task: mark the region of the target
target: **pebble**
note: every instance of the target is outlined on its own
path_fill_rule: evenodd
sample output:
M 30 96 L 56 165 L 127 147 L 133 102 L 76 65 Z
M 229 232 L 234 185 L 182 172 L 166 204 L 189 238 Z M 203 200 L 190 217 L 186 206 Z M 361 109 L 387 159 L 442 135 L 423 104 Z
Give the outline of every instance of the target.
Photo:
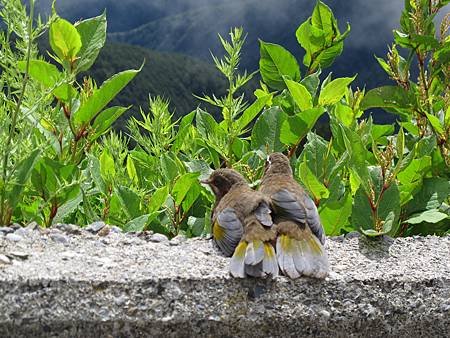
M 106 224 L 103 228 L 98 231 L 97 235 L 100 236 L 107 236 L 110 232 L 111 230 L 109 226 L 107 225 Z
M 25 252 L 19 251 L 12 251 L 7 255 L 22 259 L 27 259 L 30 255 L 30 254 Z
M 116 226 L 113 226 L 110 228 L 110 232 L 113 233 L 121 233 L 123 232 L 122 229 Z
M 90 232 L 92 233 L 96 233 L 100 231 L 100 230 L 106 226 L 105 222 L 101 221 L 97 221 L 92 223 L 85 228 L 85 230 Z
M 154 242 L 160 242 L 164 243 L 169 241 L 168 237 L 162 234 L 156 233 L 149 238 L 149 241 Z
M 169 241 L 169 245 L 174 246 L 178 245 L 186 241 L 186 237 L 183 235 L 177 235 Z
M 63 244 L 67 244 L 69 241 L 69 239 L 64 235 L 57 233 L 51 233 L 49 236 L 53 241 L 58 242 Z
M 9 233 L 6 235 L 6 239 L 13 242 L 18 242 L 24 239 L 23 238 L 23 237 L 17 234 L 13 233 Z
M 39 226 L 37 222 L 33 221 L 34 222 L 29 223 L 26 228 L 26 229 L 33 230 L 38 230 L 39 228 Z
M 321 316 L 327 319 L 330 318 L 330 314 L 331 315 L 329 311 L 325 310 L 321 310 L 319 313 Z
M 11 260 L 6 256 L 2 254 L 0 254 L 0 263 L 3 264 L 11 264 Z
M 26 237 L 30 234 L 30 230 L 29 230 L 26 228 L 20 228 L 18 229 L 13 233 L 22 237 Z
M 72 224 L 56 224 L 55 227 L 56 228 L 64 232 L 71 234 L 80 234 L 81 232 L 80 228 L 76 225 Z
M 14 232 L 14 229 L 10 227 L 0 227 L 0 232 L 4 233 L 5 234 L 11 233 Z
M 345 236 L 346 239 L 358 238 L 361 237 L 361 233 L 357 231 L 354 231 L 347 233 Z

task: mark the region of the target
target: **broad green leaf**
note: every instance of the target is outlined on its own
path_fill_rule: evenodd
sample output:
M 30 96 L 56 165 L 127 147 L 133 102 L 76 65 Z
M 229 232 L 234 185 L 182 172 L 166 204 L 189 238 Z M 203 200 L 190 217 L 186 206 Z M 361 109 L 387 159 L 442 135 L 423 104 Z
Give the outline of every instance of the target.
M 38 160 L 41 153 L 41 149 L 37 149 L 32 151 L 29 155 L 18 164 L 14 173 L 13 180 L 14 184 L 11 190 L 8 195 L 9 207 L 14 208 L 20 199 L 24 197 L 22 194 L 24 188 L 31 175 L 32 172 Z
M 145 214 L 137 217 L 125 224 L 123 228 L 125 232 L 139 232 L 144 230 L 146 225 L 149 220 L 149 214 Z
M 199 132 L 203 138 L 208 139 L 211 137 L 214 138 L 216 134 L 216 133 L 220 132 L 219 129 L 220 129 L 219 125 L 215 120 L 212 115 L 206 112 L 201 109 L 197 109 L 196 114 L 196 125 Z
M 444 135 L 444 133 L 445 133 L 440 121 L 437 117 L 431 114 L 426 113 L 426 117 L 427 116 L 429 122 L 435 131 L 440 135 Z
M 264 111 L 257 120 L 252 130 L 251 143 L 253 149 L 259 149 L 267 151 L 268 153 L 275 152 L 282 152 L 285 148 L 280 140 L 281 128 L 287 116 L 279 107 L 274 106 Z
M 345 126 L 350 127 L 355 121 L 356 120 L 354 116 L 352 108 L 347 105 L 340 103 L 342 102 L 336 102 L 334 113 L 336 116 Z
M 191 207 L 192 207 L 199 197 L 201 193 L 203 188 L 200 185 L 198 181 L 197 181 L 193 184 L 192 184 L 189 190 L 183 200 L 182 204 L 183 211 L 184 213 L 188 212 Z
M 154 191 L 150 198 L 150 201 L 148 207 L 149 213 L 153 213 L 161 209 L 165 202 L 169 194 L 169 187 L 167 186 L 163 186 Z
M 59 80 L 61 79 L 62 75 L 56 66 L 45 61 L 41 60 L 29 60 L 29 66 L 28 73 L 31 78 L 39 82 L 48 89 L 56 85 Z M 22 72 L 26 72 L 26 61 L 19 61 L 18 64 L 18 69 Z
M 423 211 L 430 209 L 438 209 L 441 205 L 450 195 L 450 181 L 447 179 L 439 177 L 434 177 L 430 178 L 424 178 L 421 189 L 414 195 L 414 197 L 405 207 L 407 214 L 411 214 Z
M 410 96 L 406 90 L 400 87 L 394 86 L 384 86 L 382 87 L 376 88 L 368 91 L 365 95 L 360 104 L 360 108 L 363 110 L 366 110 L 370 108 L 391 108 L 408 109 L 413 107 L 413 102 Z
M 120 202 L 122 207 L 122 211 L 124 212 L 128 219 L 132 219 L 140 216 L 140 204 L 141 200 L 139 196 L 134 191 L 127 187 L 123 186 L 118 186 L 115 190 L 117 196 Z
M 329 194 L 328 190 L 317 178 L 309 168 L 305 160 L 299 164 L 299 173 L 300 179 L 303 184 L 306 188 L 312 195 L 317 202 L 324 198 L 328 198 Z
M 308 141 L 304 147 L 299 159 L 305 159 L 310 169 L 313 173 L 320 181 L 324 182 L 327 180 L 329 180 L 333 169 L 336 164 L 336 160 L 332 154 L 329 150 L 329 143 L 318 135 L 313 133 L 308 133 Z
M 176 160 L 177 160 L 173 154 L 174 153 L 165 153 L 161 156 L 160 160 L 162 175 L 166 178 L 167 182 L 173 182 L 176 177 L 181 174 L 182 174 Z
M 78 93 L 75 88 L 71 85 L 67 83 L 63 83 L 60 85 L 52 91 L 53 95 L 59 100 L 64 102 L 68 102 L 77 97 Z
M 64 219 L 76 210 L 78 209 L 80 204 L 83 200 L 83 195 L 80 189 L 77 195 L 76 195 L 72 198 L 66 201 L 65 203 L 58 207 L 58 210 L 56 215 L 53 220 L 54 225 L 56 223 L 64 222 Z
M 128 175 L 131 180 L 135 185 L 139 184 L 139 180 L 134 162 L 131 156 L 127 156 L 126 166 Z
M 341 198 L 333 200 L 328 199 L 323 203 L 320 204 L 319 212 L 320 218 L 325 230 L 326 234 L 331 236 L 340 234 L 340 230 L 345 226 L 349 224 L 348 220 L 352 212 L 352 198 L 351 194 L 347 192 Z
M 101 155 L 100 156 L 100 170 L 101 176 L 105 181 L 110 182 L 113 180 L 116 174 L 115 165 L 114 160 L 107 149 L 104 149 Z
M 78 22 L 75 26 L 81 38 L 82 46 L 78 54 L 78 58 L 76 66 L 78 72 L 87 71 L 95 61 L 101 49 L 104 45 L 106 40 L 106 30 L 107 24 L 105 11 L 102 15 Z
M 293 116 L 288 116 L 283 122 L 281 128 L 281 132 L 280 139 L 283 144 L 290 145 L 295 145 L 308 134 L 314 126 L 319 118 L 325 111 L 325 109 L 321 107 L 317 107 L 300 112 Z
M 205 218 L 199 218 L 191 216 L 189 216 L 187 223 L 191 232 L 192 236 L 201 236 L 205 227 Z
M 175 152 L 179 151 L 183 145 L 191 127 L 195 116 L 195 111 L 192 111 L 192 112 L 186 115 L 182 118 L 178 128 L 178 131 L 174 142 L 172 146 L 172 150 Z
M 392 75 L 392 71 L 388 63 L 383 59 L 379 57 L 375 56 L 375 57 L 379 64 L 386 73 L 390 76 Z
M 265 84 L 274 89 L 278 90 L 282 90 L 286 88 L 283 76 L 287 76 L 294 81 L 300 81 L 300 70 L 297 62 L 294 56 L 288 51 L 281 46 L 277 45 L 278 44 L 267 43 L 260 40 L 260 73 Z
M 450 219 L 450 218 L 447 214 L 443 213 L 436 209 L 430 209 L 432 210 L 427 210 L 421 213 L 415 214 L 408 218 L 405 222 L 411 224 L 419 224 L 423 222 L 432 223 L 437 223 L 445 219 Z
M 326 4 L 321 1 L 317 1 L 316 5 L 313 11 L 311 18 L 311 24 L 316 27 L 322 30 L 327 38 L 328 42 L 330 42 L 336 32 L 335 31 L 335 21 L 334 16 L 330 8 Z
M 310 74 L 301 80 L 300 83 L 305 86 L 313 98 L 316 95 L 320 82 L 319 76 L 321 72 L 320 71 Z
M 352 77 L 340 78 L 334 80 L 327 84 L 322 90 L 319 96 L 319 104 L 323 106 L 327 105 L 331 105 L 336 103 L 340 101 L 344 96 L 347 90 L 348 85 L 354 80 L 356 76 Z
M 236 121 L 238 128 L 239 131 L 243 131 L 247 127 L 250 122 L 252 122 L 265 106 L 272 98 L 272 94 L 267 95 L 263 96 L 260 97 L 242 113 L 241 117 Z
M 373 126 L 372 124 L 372 130 L 371 134 L 374 141 L 377 141 L 384 136 L 389 136 L 393 134 L 395 130 L 395 126 L 393 124 L 389 124 L 383 125 L 374 124 Z
M 182 176 L 176 181 L 174 186 L 172 190 L 172 194 L 174 198 L 176 205 L 181 205 L 188 192 L 194 184 L 198 184 L 198 181 L 199 173 L 187 173 Z
M 403 170 L 397 176 L 401 184 L 409 184 L 421 181 L 431 167 L 431 157 L 427 156 L 417 159 L 413 159 L 409 165 Z
M 97 115 L 136 75 L 142 68 L 135 70 L 127 70 L 114 75 L 103 83 L 101 87 L 92 94 L 80 107 L 76 112 L 74 112 L 71 118 L 73 122 L 76 126 L 82 126 L 87 124 L 94 119 Z
M 296 104 L 297 104 L 301 111 L 307 110 L 312 108 L 313 106 L 312 97 L 306 87 L 299 83 L 285 78 L 285 82 L 289 91 L 291 94 Z
M 82 46 L 80 35 L 75 27 L 69 22 L 63 19 L 59 18 L 50 25 L 49 35 L 49 39 L 50 45 L 52 49 L 59 58 L 66 61 L 73 62 L 75 59 Z
M 89 140 L 93 141 L 108 131 L 113 124 L 119 117 L 123 115 L 124 112 L 128 110 L 132 106 L 126 107 L 115 106 L 106 109 L 99 113 L 95 119 L 92 125 L 93 132 L 89 134 Z

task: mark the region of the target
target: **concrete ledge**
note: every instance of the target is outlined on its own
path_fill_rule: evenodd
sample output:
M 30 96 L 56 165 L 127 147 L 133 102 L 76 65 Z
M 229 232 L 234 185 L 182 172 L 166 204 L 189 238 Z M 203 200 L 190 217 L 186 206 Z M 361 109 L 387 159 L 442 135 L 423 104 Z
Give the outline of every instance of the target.
M 208 240 L 185 240 L 178 238 L 172 241 L 146 236 L 131 236 L 113 232 L 102 238 L 84 231 L 77 235 L 60 234 L 66 240 L 34 230 L 29 232 L 17 242 L 0 235 L 0 254 L 7 258 L 0 261 L 0 337 L 29 336 L 54 337 L 136 337 L 140 336 L 165 337 L 296 337 L 305 336 L 328 337 L 420 337 L 448 337 L 450 330 L 450 237 L 436 237 L 370 240 L 356 236 L 333 238 L 327 242 L 333 273 L 326 280 L 320 281 L 304 278 L 294 281 L 281 277 L 275 280 L 233 279 L 228 276 L 227 269 L 228 259 L 220 256 Z

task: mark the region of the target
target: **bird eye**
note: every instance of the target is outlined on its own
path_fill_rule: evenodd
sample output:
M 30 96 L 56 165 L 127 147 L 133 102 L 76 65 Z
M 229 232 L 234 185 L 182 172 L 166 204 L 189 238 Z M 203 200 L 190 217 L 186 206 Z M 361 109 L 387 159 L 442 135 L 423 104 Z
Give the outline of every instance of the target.
M 270 166 L 271 165 L 270 156 L 267 156 L 265 163 L 265 166 L 266 168 Z

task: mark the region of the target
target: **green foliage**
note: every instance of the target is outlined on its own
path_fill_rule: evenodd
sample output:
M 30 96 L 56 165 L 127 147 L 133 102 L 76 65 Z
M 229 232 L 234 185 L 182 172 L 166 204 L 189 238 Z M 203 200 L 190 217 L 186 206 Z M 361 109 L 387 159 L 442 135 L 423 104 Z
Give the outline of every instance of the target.
M 149 98 L 148 107 L 127 121 L 125 134 L 110 131 L 111 125 L 130 108 L 111 104 L 116 96 L 143 69 L 123 71 L 106 80 L 99 86 L 90 78 L 81 79 L 80 74 L 92 66 L 105 42 L 106 19 L 104 14 L 72 25 L 54 13 L 47 24 L 34 24 L 19 1 L 1 2 L 4 6 L 0 12 L 8 28 L 0 34 L 1 57 L 0 90 L 0 133 L 5 142 L 0 145 L 2 162 L 0 218 L 2 224 L 34 220 L 46 225 L 62 221 L 84 224 L 100 219 L 120 226 L 126 231 L 154 230 L 172 237 L 181 233 L 191 237 L 209 234 L 213 194 L 199 182 L 210 175 L 211 168 L 230 167 L 237 169 L 254 185 L 258 184 L 267 154 L 277 151 L 286 152 L 292 163 L 295 177 L 314 199 L 327 235 L 336 235 L 357 229 L 368 236 L 446 233 L 450 231 L 450 201 L 449 138 L 450 124 L 447 22 L 441 26 L 439 37 L 435 33 L 433 19 L 442 4 L 406 0 L 400 31 L 394 33 L 395 44 L 391 48 L 387 61 L 377 58 L 381 66 L 398 85 L 367 90 L 353 89 L 351 85 L 356 76 L 332 78 L 331 74 L 322 75 L 341 53 L 350 27 L 342 34 L 331 9 L 321 1 L 317 2 L 312 14 L 297 30 L 297 40 L 306 53 L 301 66 L 290 52 L 276 44 L 260 41 L 260 71 L 262 80 L 252 102 L 244 90 L 254 75 L 238 70 L 245 36 L 241 28 L 231 29 L 228 39 L 218 36 L 226 55 L 221 58 L 213 56 L 214 63 L 227 84 L 226 92 L 198 97 L 204 105 L 187 114 L 173 114 L 169 101 L 158 96 Z M 371 118 L 362 118 L 364 112 L 373 108 L 382 108 L 399 115 L 398 125 L 376 125 Z M 48 30 L 55 66 L 38 55 L 34 39 Z M 331 138 L 327 140 L 314 133 L 318 121 L 325 114 L 330 122 Z M 409 79 L 413 56 L 418 59 L 419 79 L 417 83 Z M 410 49 L 409 58 L 403 58 L 397 48 Z M 11 48 L 11 34 L 18 37 Z M 28 22 L 26 28 L 18 22 Z M 13 11 L 21 15 L 10 16 Z

